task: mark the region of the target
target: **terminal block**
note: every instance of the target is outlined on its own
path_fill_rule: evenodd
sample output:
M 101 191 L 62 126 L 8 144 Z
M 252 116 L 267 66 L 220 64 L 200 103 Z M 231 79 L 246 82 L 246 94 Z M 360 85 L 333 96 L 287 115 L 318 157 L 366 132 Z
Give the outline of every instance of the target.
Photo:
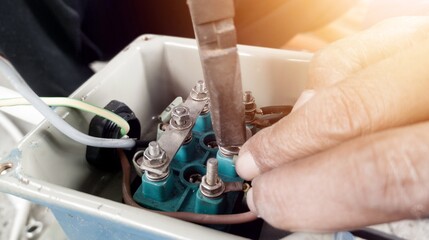
M 162 174 L 152 173 L 146 170 L 142 176 L 142 184 L 134 194 L 134 200 L 146 208 L 171 212 L 190 212 L 206 214 L 221 214 L 232 213 L 239 196 L 240 192 L 225 192 L 225 183 L 232 182 L 242 182 L 241 178 L 236 175 L 232 157 L 225 157 L 228 161 L 219 160 L 219 150 L 211 122 L 210 114 L 207 101 L 196 119 L 191 131 L 186 136 L 182 144 L 169 164 L 168 170 Z M 157 142 L 151 142 L 146 150 L 135 153 L 134 161 L 139 165 L 150 165 L 154 167 L 162 165 L 167 157 L 166 152 L 159 143 L 159 138 Z M 166 134 L 163 127 L 169 121 L 168 127 L 174 131 L 182 131 L 182 128 L 187 128 L 192 121 L 188 114 L 190 110 L 180 104 L 171 110 L 171 119 L 160 124 L 160 139 Z M 204 88 L 203 82 L 198 82 L 190 96 L 196 99 L 201 98 L 201 94 L 195 94 L 195 88 Z
M 136 153 L 133 159 L 134 164 L 141 177 L 142 182 L 133 197 L 136 202 L 149 209 L 171 212 L 187 212 L 207 214 L 231 214 L 239 201 L 240 192 L 227 192 L 225 185 L 232 182 L 242 184 L 243 180 L 236 173 L 234 159 L 239 151 L 239 147 L 223 147 L 219 146 L 211 120 L 210 103 L 204 81 L 198 81 L 184 103 L 181 97 L 176 98 L 157 118 L 162 120 L 158 127 L 158 139 L 150 143 L 146 149 Z M 291 111 L 289 106 L 271 106 L 258 109 L 254 96 L 248 91 L 243 94 L 242 104 L 246 110 L 246 121 L 247 137 L 267 126 L 277 121 Z

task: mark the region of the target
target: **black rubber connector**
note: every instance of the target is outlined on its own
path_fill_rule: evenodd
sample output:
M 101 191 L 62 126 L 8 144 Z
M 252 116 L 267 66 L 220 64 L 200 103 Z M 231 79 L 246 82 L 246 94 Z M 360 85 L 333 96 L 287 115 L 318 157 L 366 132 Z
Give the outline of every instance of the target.
M 121 169 L 120 160 L 118 155 L 116 149 L 102 148 L 87 146 L 86 157 L 89 164 L 101 170 L 114 171 L 118 171 Z M 131 138 L 136 139 L 140 139 L 141 131 L 141 126 L 133 111 L 125 104 L 115 100 L 113 100 L 108 104 L 104 108 L 115 113 L 128 122 L 130 126 L 130 130 L 127 135 Z M 89 131 L 89 135 L 102 138 L 120 138 L 121 136 L 119 127 L 111 121 L 96 115 L 90 122 Z M 125 149 L 126 155 L 131 155 L 133 149 Z M 132 155 L 127 157 L 131 159 Z

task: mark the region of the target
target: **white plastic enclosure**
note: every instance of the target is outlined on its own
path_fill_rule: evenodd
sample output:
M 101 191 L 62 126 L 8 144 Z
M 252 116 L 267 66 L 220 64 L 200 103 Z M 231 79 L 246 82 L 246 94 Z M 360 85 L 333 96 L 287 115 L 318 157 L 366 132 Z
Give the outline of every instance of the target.
M 8 157 L 1 160 L 0 164 L 12 163 L 6 174 L 0 175 L 0 191 L 10 193 L 50 207 L 70 239 L 157 239 L 161 238 L 214 239 L 232 239 L 238 237 L 211 229 L 131 207 L 121 203 L 121 174 L 113 175 L 98 171 L 88 165 L 85 158 L 86 147 L 69 139 L 55 129 L 48 122 L 43 122 L 22 141 L 19 145 Z M 142 124 L 143 134 L 147 129 L 151 117 L 158 114 L 177 96 L 186 97 L 197 80 L 202 79 L 202 71 L 195 40 L 151 35 L 144 35 L 134 41 L 120 53 L 102 70 L 96 74 L 70 96 L 103 107 L 112 100 L 118 100 L 127 104 L 136 114 Z M 239 46 L 242 73 L 243 89 L 252 91 L 259 106 L 282 104 L 293 104 L 303 89 L 306 81 L 308 64 L 312 54 L 245 46 Z M 92 115 L 65 108 L 57 108 L 57 112 L 71 124 L 83 132 L 87 132 Z

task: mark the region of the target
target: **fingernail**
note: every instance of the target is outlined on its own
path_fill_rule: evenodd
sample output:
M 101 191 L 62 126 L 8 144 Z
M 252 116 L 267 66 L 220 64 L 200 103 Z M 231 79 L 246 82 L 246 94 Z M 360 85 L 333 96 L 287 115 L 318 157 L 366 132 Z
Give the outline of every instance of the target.
M 292 113 L 301 107 L 312 98 L 315 94 L 316 93 L 315 90 L 311 89 L 307 89 L 309 90 L 304 90 L 299 97 L 294 106 L 292 110 Z
M 257 212 L 254 204 L 253 197 L 253 188 L 252 189 L 251 187 L 247 193 L 246 200 L 247 198 L 247 204 L 250 211 L 256 214 L 257 214 Z
M 246 180 L 250 180 L 259 175 L 260 173 L 259 167 L 257 166 L 255 161 L 252 155 L 249 151 L 247 151 L 243 153 L 240 152 L 239 156 L 236 162 L 236 170 L 239 176 L 244 179 Z

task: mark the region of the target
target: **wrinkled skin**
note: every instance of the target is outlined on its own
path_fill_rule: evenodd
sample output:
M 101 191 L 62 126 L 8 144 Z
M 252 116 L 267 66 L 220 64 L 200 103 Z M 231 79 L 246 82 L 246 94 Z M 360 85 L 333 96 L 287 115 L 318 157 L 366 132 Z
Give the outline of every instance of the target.
M 290 230 L 321 231 L 335 231 L 403 219 L 413 219 L 429 216 L 429 23 L 429 17 L 402 17 L 388 20 L 349 38 L 336 42 L 316 54 L 310 65 L 308 87 L 290 115 L 271 127 L 259 132 L 243 146 L 236 164 L 239 175 L 245 179 L 252 180 L 253 187 L 247 196 L 250 209 L 275 227 Z

